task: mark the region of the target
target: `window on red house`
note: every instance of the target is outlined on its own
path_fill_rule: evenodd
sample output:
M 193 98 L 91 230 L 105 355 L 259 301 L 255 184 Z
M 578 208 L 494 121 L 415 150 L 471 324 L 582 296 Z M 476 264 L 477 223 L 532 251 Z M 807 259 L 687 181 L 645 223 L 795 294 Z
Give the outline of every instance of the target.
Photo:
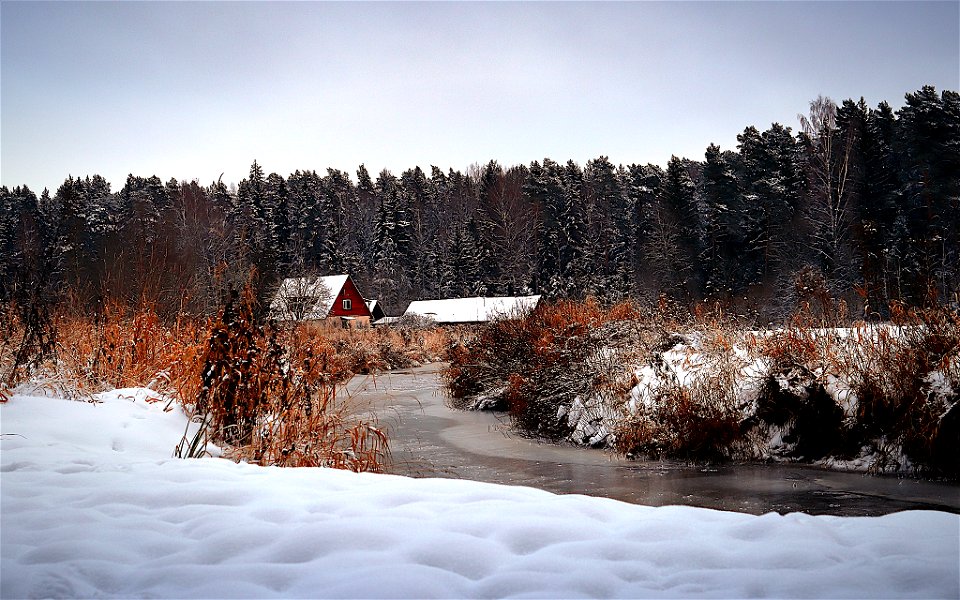
M 342 304 L 343 310 L 351 310 L 352 308 L 352 300 L 350 299 L 346 299 L 346 298 L 342 300 Z

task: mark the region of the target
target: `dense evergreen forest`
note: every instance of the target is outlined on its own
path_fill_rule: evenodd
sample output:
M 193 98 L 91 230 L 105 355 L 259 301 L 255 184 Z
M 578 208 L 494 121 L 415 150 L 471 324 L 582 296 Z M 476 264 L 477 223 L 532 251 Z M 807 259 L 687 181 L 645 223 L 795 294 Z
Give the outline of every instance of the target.
M 268 175 L 257 162 L 234 190 L 220 181 L 207 185 L 131 175 L 116 193 L 101 176 L 68 177 L 55 193 L 0 187 L 0 299 L 26 306 L 38 298 L 64 300 L 89 311 L 110 301 L 149 302 L 166 312 L 213 313 L 225 290 L 242 284 L 255 266 L 264 293 L 280 276 L 351 273 L 363 293 L 381 299 L 390 315 L 399 313 L 411 299 L 540 293 L 549 297 L 654 300 L 664 297 L 688 304 L 706 301 L 763 319 L 776 319 L 805 302 L 843 297 L 854 315 L 883 316 L 889 301 L 956 303 L 960 282 L 960 93 L 927 87 L 906 95 L 905 105 L 895 113 L 885 101 L 871 109 L 862 99 L 837 105 L 824 97 L 811 102 L 797 132 L 776 122 L 764 130 L 746 126 L 734 151 L 710 145 L 701 161 L 672 157 L 666 165 L 615 165 L 603 155 L 582 165 L 548 159 L 509 167 L 493 162 L 463 171 L 413 168 L 397 175 L 385 170 L 373 175 L 362 164 L 354 175 L 334 169 Z

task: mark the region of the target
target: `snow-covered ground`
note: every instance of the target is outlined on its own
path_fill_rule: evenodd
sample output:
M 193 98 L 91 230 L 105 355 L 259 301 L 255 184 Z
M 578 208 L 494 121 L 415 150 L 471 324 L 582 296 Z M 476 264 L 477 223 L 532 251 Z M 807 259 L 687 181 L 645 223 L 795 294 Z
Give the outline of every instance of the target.
M 43 397 L 16 396 L 0 407 L 2 473 L 0 597 L 55 597 L 857 597 L 960 598 L 960 515 L 920 510 L 872 518 L 845 518 L 796 514 L 756 516 L 685 507 L 643 507 L 600 498 L 555 495 L 539 490 L 455 480 L 419 479 L 318 469 L 265 468 L 218 459 L 182 460 L 170 457 L 186 426 L 185 416 L 141 390 L 120 390 L 99 396 L 98 404 Z

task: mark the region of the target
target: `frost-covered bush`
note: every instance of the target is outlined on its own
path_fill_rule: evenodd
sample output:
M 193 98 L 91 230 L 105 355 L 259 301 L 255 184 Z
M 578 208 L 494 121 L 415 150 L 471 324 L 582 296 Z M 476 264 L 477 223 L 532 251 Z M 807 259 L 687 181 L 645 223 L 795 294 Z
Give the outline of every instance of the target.
M 754 437 L 762 441 L 757 457 L 771 457 L 814 461 L 830 455 L 846 457 L 859 448 L 850 436 L 851 422 L 842 404 L 850 399 L 849 389 L 836 377 L 834 365 L 838 350 L 838 330 L 816 329 L 803 324 L 760 333 L 752 346 L 753 354 L 768 365 L 762 376 L 762 386 L 757 399 Z
M 745 436 L 755 412 L 758 389 L 756 374 L 764 368 L 749 356 L 734 336 L 734 331 L 712 323 L 703 322 L 698 332 L 684 335 L 673 334 L 647 355 L 642 363 L 635 364 L 633 379 L 635 383 L 626 402 L 626 416 L 616 427 L 616 448 L 627 455 L 676 456 L 695 458 L 735 457 L 744 454 L 743 447 L 750 442 Z
M 907 310 L 895 306 L 893 323 L 885 326 L 863 326 L 855 330 L 838 361 L 839 376 L 846 380 L 852 393 L 847 405 L 856 423 L 857 432 L 862 436 L 876 441 L 875 448 L 879 467 L 903 468 L 903 458 L 916 466 L 955 473 L 960 472 L 960 432 L 957 403 L 960 398 L 960 315 L 948 310 Z
M 574 441 L 594 445 L 605 443 L 610 433 L 609 425 L 616 413 L 616 399 L 622 397 L 629 388 L 629 373 L 622 367 L 630 361 L 626 355 L 643 346 L 644 330 L 637 327 L 635 308 L 625 303 L 606 311 L 594 301 L 580 303 L 565 301 L 539 307 L 526 317 L 501 319 L 485 327 L 477 337 L 451 351 L 449 367 L 445 374 L 453 405 L 462 408 L 495 408 L 508 411 L 515 425 L 526 433 L 557 439 L 571 436 Z

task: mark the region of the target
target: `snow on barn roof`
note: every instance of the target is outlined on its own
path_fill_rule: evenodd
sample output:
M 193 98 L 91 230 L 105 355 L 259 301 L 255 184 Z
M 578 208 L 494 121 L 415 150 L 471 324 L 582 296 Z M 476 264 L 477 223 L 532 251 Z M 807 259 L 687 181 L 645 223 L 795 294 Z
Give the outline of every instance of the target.
M 517 314 L 525 314 L 533 310 L 539 302 L 540 295 L 517 297 L 479 297 L 438 300 L 425 300 L 411 302 L 403 316 L 417 316 L 430 318 L 438 324 L 469 323 L 476 323 L 487 322 L 495 318 Z
M 270 310 L 273 315 L 284 318 L 305 319 L 322 319 L 326 318 L 336 298 L 350 276 L 344 274 L 331 276 L 288 278 L 281 283 L 270 305 Z
M 382 306 L 377 299 L 365 299 L 365 302 L 369 311 L 371 315 L 371 320 L 376 320 L 381 319 L 386 317 L 385 313 L 383 310 Z M 377 317 L 379 312 L 379 318 Z

